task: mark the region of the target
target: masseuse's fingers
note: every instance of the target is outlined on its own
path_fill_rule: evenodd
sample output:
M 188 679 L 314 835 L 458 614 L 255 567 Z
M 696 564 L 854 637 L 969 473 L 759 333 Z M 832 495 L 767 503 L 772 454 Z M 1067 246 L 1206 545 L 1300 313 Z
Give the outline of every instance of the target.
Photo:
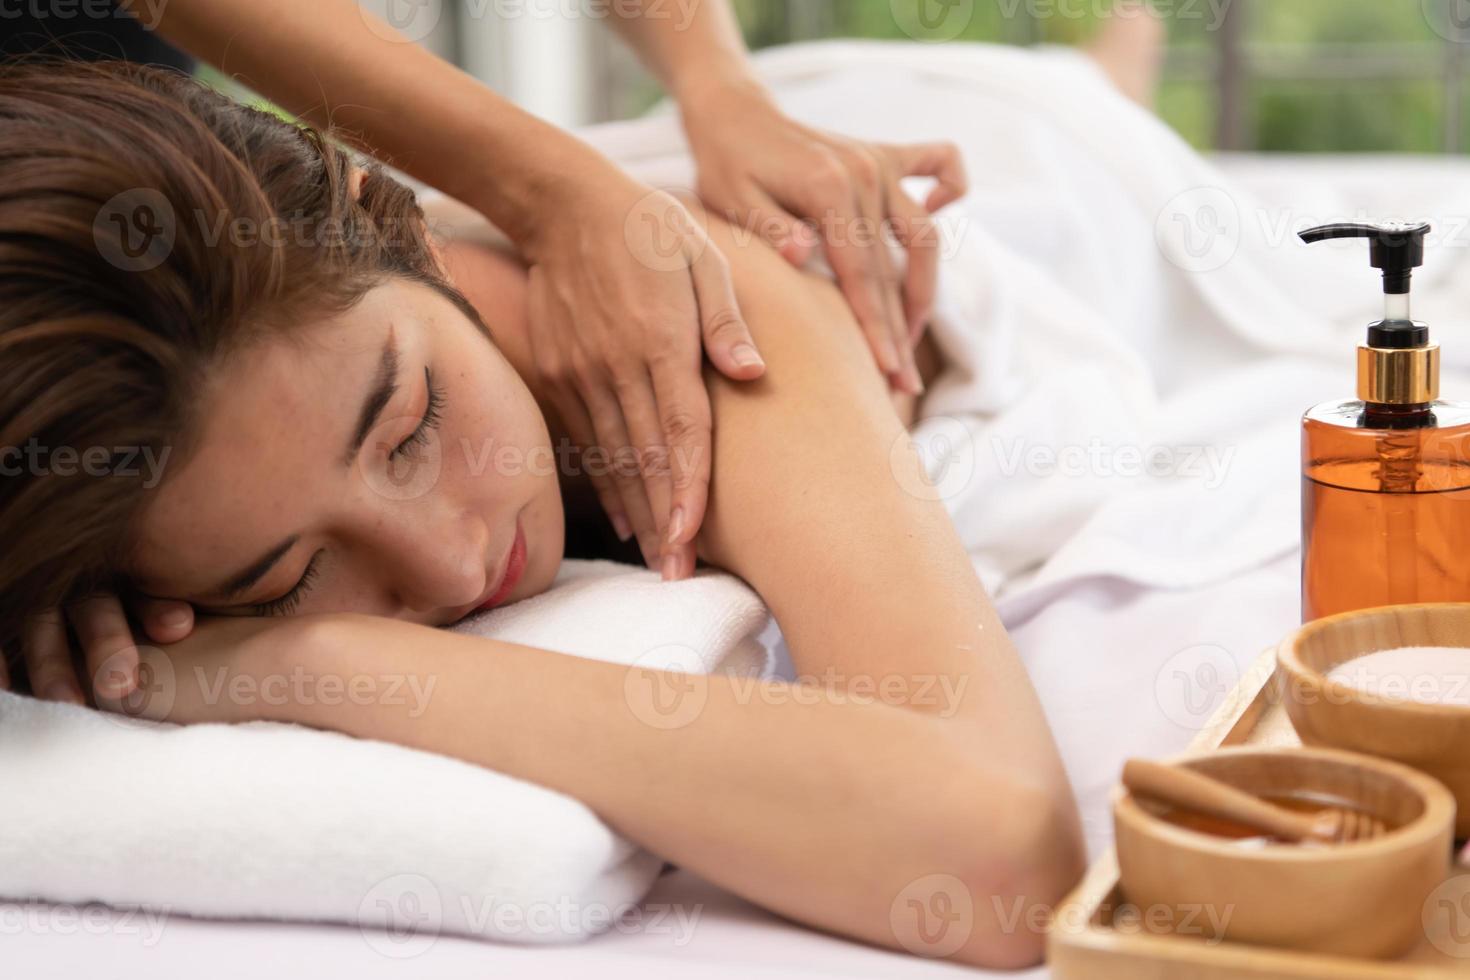
M 931 214 L 964 196 L 968 190 L 969 183 L 962 155 L 954 143 L 944 142 L 909 145 L 893 144 L 884 147 L 899 176 L 919 176 L 936 178 L 937 183 L 926 200 L 925 207 Z
M 613 466 L 613 449 L 600 444 L 596 428 L 581 398 L 576 396 L 570 396 L 557 404 L 557 412 L 571 439 L 583 452 L 582 471 L 586 473 L 620 540 L 626 541 L 634 537 L 636 533 L 616 482 Z M 607 458 L 593 458 L 591 450 L 595 447 L 607 454 Z
M 639 536 L 649 568 L 658 570 L 663 566 L 664 544 L 671 515 L 672 483 L 670 473 L 670 449 L 660 428 L 660 407 L 657 403 L 652 379 L 644 372 L 641 377 L 622 379 L 616 388 L 620 411 L 630 445 L 635 449 L 641 488 L 648 506 L 652 526 L 647 539 L 641 530 Z
M 904 311 L 911 346 L 919 341 L 932 315 L 937 288 L 940 238 L 938 227 L 926 210 L 912 200 L 895 179 L 890 186 L 886 202 L 895 236 L 907 252 L 907 271 L 903 288 Z
M 893 323 L 889 293 L 897 291 L 896 283 L 885 280 L 877 254 L 883 246 L 881 242 L 865 241 L 862 225 L 878 220 L 862 214 L 862 204 L 851 181 L 824 183 L 806 210 L 843 219 L 828 221 L 825 249 L 836 280 L 861 328 L 881 370 L 885 375 L 906 383 L 905 363 L 896 338 L 903 322 Z M 876 184 L 879 175 L 874 171 L 854 178 L 859 184 L 870 179 Z
M 110 594 L 101 594 L 84 598 L 68 607 L 67 617 L 75 631 L 84 656 L 87 675 L 91 680 L 92 690 L 98 697 L 113 699 L 125 696 L 136 687 L 139 655 L 126 614 L 118 597 Z
M 694 289 L 704 350 L 713 365 L 723 374 L 733 380 L 754 380 L 764 373 L 765 365 L 741 312 L 735 294 L 728 261 L 716 246 L 705 238 L 691 245 L 689 270 Z M 704 388 L 700 373 L 701 363 L 697 347 L 685 347 L 679 354 L 690 355 L 674 366 L 683 374 L 680 390 L 687 402 L 696 387 L 702 392 Z
M 898 354 L 901 366 L 895 377 L 896 386 L 910 394 L 919 395 L 923 387 L 915 362 L 901 295 L 901 282 L 885 233 L 889 226 L 886 194 L 890 181 L 886 160 L 865 145 L 849 150 L 848 165 L 855 175 L 855 194 L 859 218 L 858 228 L 864 233 L 859 236 L 864 259 L 876 284 L 883 311 L 883 320 Z
M 64 701 L 80 705 L 85 703 L 72 666 L 66 628 L 60 610 L 52 609 L 28 616 L 23 628 L 22 650 L 32 691 L 39 699 L 55 701 Z
M 557 342 L 557 328 L 576 321 L 574 314 L 563 305 L 558 309 L 559 316 L 553 316 L 551 310 L 551 291 L 545 288 L 547 272 L 534 266 L 530 271 L 531 287 L 528 292 L 528 315 L 532 324 L 542 325 L 531 333 L 532 353 L 553 407 L 569 438 L 582 453 L 582 471 L 587 474 L 619 539 L 626 541 L 635 533 L 608 468 L 589 458 L 589 451 L 599 445 L 583 394 L 577 390 L 576 372 L 569 367 L 570 357 L 563 352 L 564 345 Z M 584 378 L 588 383 L 595 379 Z
M 618 399 L 608 388 L 590 385 L 583 393 L 593 430 L 592 439 L 585 444 L 600 446 L 609 454 L 609 473 L 648 568 L 656 568 L 659 555 L 657 525 L 634 442 L 630 439 L 623 408 Z
M 653 391 L 657 401 L 657 435 L 666 446 L 664 472 L 650 491 L 655 513 L 668 513 L 668 521 L 661 528 L 662 574 L 666 582 L 681 579 L 693 572 L 695 552 L 692 542 L 705 517 L 712 460 L 712 413 L 708 393 L 700 377 L 700 356 L 697 347 L 684 367 L 670 362 L 654 363 L 652 370 Z M 633 425 L 633 434 L 638 439 L 639 425 Z
M 586 473 L 619 540 L 626 542 L 635 535 L 611 472 L 610 459 L 605 466 L 603 460 L 586 458 L 589 450 L 597 445 L 596 430 L 581 401 L 573 397 L 557 409 L 568 434 L 575 444 L 582 448 L 584 455 L 582 471 Z
M 745 212 L 741 220 L 753 222 L 763 238 L 793 265 L 799 268 L 804 267 L 821 241 L 812 227 L 786 210 L 758 186 L 752 186 L 746 193 L 742 202 Z
M 140 597 L 131 602 L 132 612 L 142 625 L 144 633 L 156 643 L 165 644 L 178 642 L 186 638 L 193 632 L 195 621 L 193 606 L 188 602 Z

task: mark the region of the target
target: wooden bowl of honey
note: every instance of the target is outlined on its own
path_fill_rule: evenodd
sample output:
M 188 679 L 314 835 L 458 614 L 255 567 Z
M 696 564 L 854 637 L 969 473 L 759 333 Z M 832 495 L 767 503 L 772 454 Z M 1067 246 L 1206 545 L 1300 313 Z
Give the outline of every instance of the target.
M 1307 812 L 1329 806 L 1358 810 L 1383 821 L 1387 832 L 1373 839 L 1331 844 L 1297 844 L 1271 840 L 1250 829 L 1181 810 L 1117 789 L 1114 800 L 1116 847 L 1123 895 L 1141 921 L 1165 924 L 1164 930 L 1216 942 L 1221 940 L 1349 956 L 1384 958 L 1400 955 L 1421 941 L 1423 901 L 1447 878 L 1452 854 L 1455 801 L 1439 782 L 1407 766 L 1338 750 L 1302 748 L 1272 749 L 1241 747 L 1171 761 L 1280 805 Z
M 1404 763 L 1438 779 L 1451 791 L 1458 805 L 1457 837 L 1470 837 L 1470 603 L 1433 603 L 1379 607 L 1335 615 L 1311 622 L 1293 633 L 1278 649 L 1285 709 L 1301 741 L 1307 745 L 1346 749 Z

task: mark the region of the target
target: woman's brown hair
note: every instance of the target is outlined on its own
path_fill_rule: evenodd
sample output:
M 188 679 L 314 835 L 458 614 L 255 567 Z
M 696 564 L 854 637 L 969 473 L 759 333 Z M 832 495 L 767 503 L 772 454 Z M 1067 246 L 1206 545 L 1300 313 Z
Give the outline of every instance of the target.
M 353 156 L 327 136 L 234 101 L 176 72 L 116 62 L 95 64 L 46 60 L 0 66 L 0 550 L 0 646 L 14 659 L 26 616 L 101 590 L 121 589 L 131 523 L 160 473 L 186 456 L 197 398 L 210 369 L 259 332 L 285 330 L 306 318 L 345 311 L 387 277 L 405 277 L 436 287 L 478 323 L 471 306 L 441 277 L 414 193 L 373 164 L 353 199 Z

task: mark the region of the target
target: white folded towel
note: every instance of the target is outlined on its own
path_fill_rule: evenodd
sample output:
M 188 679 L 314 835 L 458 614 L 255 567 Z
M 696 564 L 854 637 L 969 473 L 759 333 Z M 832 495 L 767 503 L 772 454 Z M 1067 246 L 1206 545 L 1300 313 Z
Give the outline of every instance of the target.
M 582 803 L 559 793 L 456 760 L 399 746 L 275 723 L 181 726 L 156 724 L 0 693 L 0 896 L 68 903 L 91 901 L 206 917 L 318 920 L 393 927 L 368 939 L 389 945 L 423 941 L 441 931 L 525 943 L 567 942 L 606 930 L 627 906 L 640 900 L 662 869 L 662 859 L 618 836 Z M 732 575 L 705 572 L 686 582 L 663 584 L 653 572 L 610 563 L 568 561 L 548 593 L 455 626 L 458 631 L 590 658 L 688 672 L 765 675 L 770 656 L 756 639 L 770 618 L 756 594 Z

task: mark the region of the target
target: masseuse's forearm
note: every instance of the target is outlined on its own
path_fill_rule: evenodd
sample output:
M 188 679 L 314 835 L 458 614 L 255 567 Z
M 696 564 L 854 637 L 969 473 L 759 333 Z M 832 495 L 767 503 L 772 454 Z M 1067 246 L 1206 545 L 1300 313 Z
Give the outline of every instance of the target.
M 333 618 L 328 673 L 379 675 L 408 672 L 435 678 L 432 694 L 418 718 L 401 706 L 309 703 L 283 706 L 284 719 L 453 756 L 575 796 L 632 839 L 767 908 L 820 927 L 891 947 L 894 943 L 893 906 L 909 885 L 930 875 L 951 875 L 987 906 L 976 915 L 975 935 L 956 958 L 994 965 L 1028 960 L 1036 937 L 998 935 L 987 908 L 992 895 L 1007 905 L 1025 897 L 1037 838 L 1056 832 L 1035 815 L 1051 812 L 1048 789 L 1027 784 L 1002 766 L 991 767 L 941 719 L 841 693 L 723 677 L 669 677 L 691 683 L 677 701 L 669 688 L 664 715 L 645 702 L 647 675 L 615 665 L 368 617 Z
M 728 0 L 688 0 L 687 5 L 663 0 L 633 0 L 608 19 L 668 90 L 683 106 L 697 101 L 702 94 L 733 84 L 757 86 L 748 62 L 748 54 L 738 21 Z
M 354 0 L 170 0 L 161 10 L 158 31 L 172 42 L 235 77 L 287 109 L 319 123 L 359 132 L 373 151 L 414 176 L 475 207 L 518 241 L 531 232 L 534 209 L 553 186 L 609 164 L 588 145 L 519 109 L 470 76 L 418 46 L 395 36 L 386 23 L 375 19 L 370 25 Z

